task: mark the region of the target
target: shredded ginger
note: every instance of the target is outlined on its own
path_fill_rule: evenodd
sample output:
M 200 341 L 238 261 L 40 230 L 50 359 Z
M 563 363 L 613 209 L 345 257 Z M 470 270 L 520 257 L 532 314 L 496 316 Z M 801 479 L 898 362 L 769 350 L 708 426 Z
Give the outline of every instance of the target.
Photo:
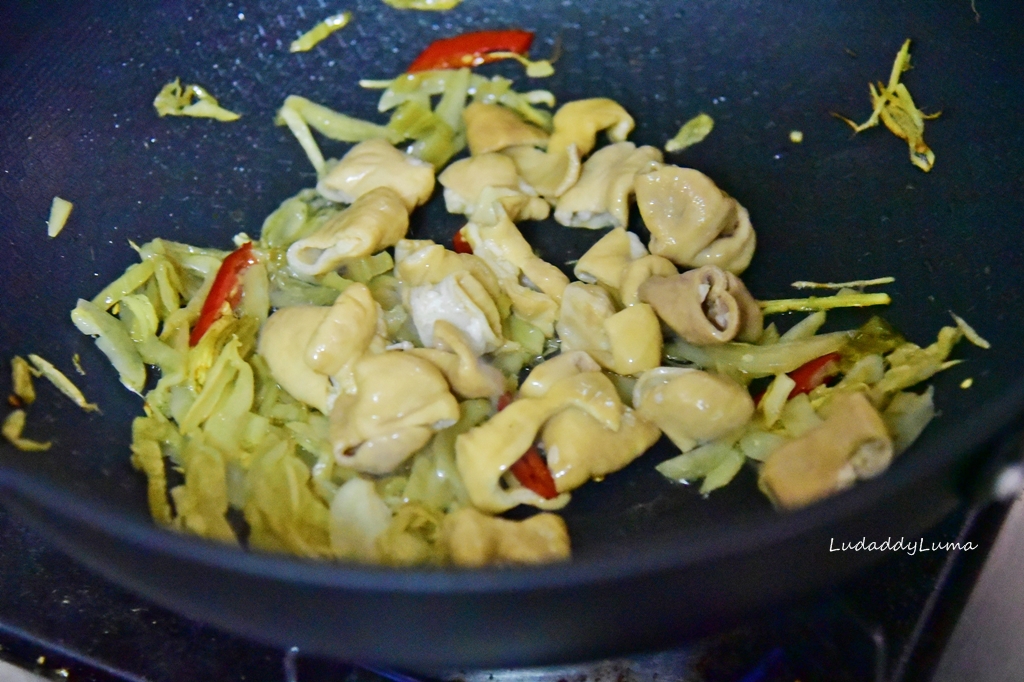
M 23 405 L 30 405 L 36 400 L 36 394 L 32 379 L 31 367 L 25 359 L 19 356 L 15 356 L 11 361 L 12 371 L 12 381 L 13 393 Z
M 0 434 L 16 448 L 23 451 L 30 452 L 47 451 L 51 446 L 51 442 L 41 442 L 21 437 L 26 421 L 26 413 L 22 410 L 18 409 L 11 412 L 4 420 L 0 429 Z
M 186 116 L 202 118 L 211 118 L 224 122 L 239 120 L 240 115 L 219 106 L 218 100 L 211 95 L 205 88 L 195 84 L 182 85 L 177 77 L 173 82 L 168 83 L 163 87 L 154 100 L 153 104 L 159 116 Z
M 826 297 L 811 297 L 799 299 L 783 299 L 764 301 L 757 301 L 764 315 L 796 311 L 812 312 L 837 308 L 858 307 L 865 307 L 877 305 L 887 305 L 892 302 L 888 294 L 881 293 L 875 294 L 845 292 L 841 291 L 838 295 Z
M 460 4 L 463 0 L 384 0 L 385 4 L 397 9 L 407 9 L 425 11 L 442 11 L 452 9 Z
M 44 377 L 66 396 L 82 409 L 87 412 L 98 411 L 98 406 L 87 401 L 81 391 L 60 370 L 43 358 L 34 354 L 29 354 L 28 358 L 35 367 L 34 375 Z
M 963 332 L 965 338 L 974 345 L 983 349 L 991 349 L 991 343 L 978 334 L 976 330 L 963 319 L 951 311 L 950 314 L 956 323 L 957 327 Z
M 880 117 L 884 125 L 894 134 L 908 142 L 911 163 L 926 172 L 930 171 L 934 163 L 935 155 L 923 140 L 924 121 L 937 118 L 941 112 L 929 115 L 925 114 L 917 108 L 906 86 L 899 81 L 901 74 L 910 68 L 910 57 L 909 50 L 911 41 L 907 39 L 902 46 L 894 62 L 888 85 L 869 83 L 873 111 L 868 120 L 860 124 L 833 112 L 834 116 L 847 123 L 857 133 L 877 125 Z
M 791 283 L 791 287 L 799 289 L 813 288 L 828 289 L 862 289 L 866 287 L 871 286 L 890 284 L 895 282 L 895 278 L 890 276 L 871 279 L 859 280 L 844 282 L 826 282 L 798 281 Z
M 291 43 L 289 47 L 289 52 L 305 52 L 310 50 L 333 33 L 345 27 L 351 20 L 351 12 L 343 12 L 324 19 Z

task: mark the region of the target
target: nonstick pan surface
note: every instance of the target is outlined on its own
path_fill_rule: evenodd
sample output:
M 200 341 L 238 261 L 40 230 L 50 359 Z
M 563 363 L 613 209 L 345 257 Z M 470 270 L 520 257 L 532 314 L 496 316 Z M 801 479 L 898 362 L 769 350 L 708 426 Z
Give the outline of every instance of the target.
M 37 352 L 68 372 L 103 413 L 85 414 L 45 387 L 29 418 L 35 433 L 56 443 L 48 454 L 24 454 L 0 444 L 0 497 L 80 560 L 165 605 L 260 639 L 336 655 L 426 668 L 552 662 L 664 645 L 838 580 L 877 556 L 828 553 L 829 539 L 913 537 L 983 485 L 996 460 L 991 444 L 1010 435 L 1024 400 L 1019 358 L 1024 200 L 1022 35 L 1015 4 L 978 2 L 979 22 L 968 3 L 807 3 L 734 0 L 695 2 L 489 2 L 470 0 L 446 13 L 399 12 L 377 2 L 264 2 L 55 3 L 16 49 L 0 54 L 0 270 L 0 357 Z M 715 118 L 715 130 L 703 143 L 666 159 L 705 172 L 749 209 L 760 240 L 745 281 L 758 298 L 789 297 L 793 279 L 832 281 L 894 275 L 887 319 L 924 346 L 956 311 L 994 344 L 989 352 L 962 345 L 955 354 L 966 361 L 933 380 L 941 416 L 883 478 L 799 513 L 779 515 L 758 492 L 751 471 L 708 499 L 664 481 L 652 467 L 671 453 L 660 446 L 621 473 L 577 491 L 565 514 L 575 544 L 572 563 L 522 570 L 401 571 L 320 564 L 284 557 L 247 554 L 154 528 L 145 505 L 145 480 L 128 465 L 129 421 L 142 410 L 89 340 L 73 330 L 68 314 L 78 297 L 90 297 L 134 260 L 129 244 L 159 237 L 226 248 L 236 232 L 257 233 L 264 217 L 285 198 L 316 179 L 288 130 L 273 126 L 273 114 L 287 94 L 299 94 L 353 115 L 376 120 L 376 93 L 359 89 L 357 80 L 396 75 L 431 40 L 479 28 L 523 27 L 537 31 L 534 53 L 543 56 L 560 39 L 563 51 L 554 78 L 518 86 L 550 88 L 561 101 L 601 95 L 621 101 L 638 119 L 633 141 L 661 146 L 683 121 L 704 110 Z M 903 76 L 921 109 L 944 111 L 925 131 L 938 160 L 928 175 L 909 165 L 906 144 L 880 128 L 854 137 L 830 110 L 861 120 L 869 115 L 868 81 L 887 79 L 895 52 L 910 37 L 915 68 Z M 235 123 L 157 118 L 150 102 L 161 85 L 175 77 L 204 85 L 243 118 Z M 600 235 L 539 222 L 523 228 L 545 257 L 558 264 L 576 257 Z M 326 15 L 351 8 L 354 22 L 308 54 L 288 54 L 288 42 Z M 414 216 L 414 233 L 446 242 L 462 224 L 435 203 Z M 76 203 L 66 230 L 54 241 L 46 237 L 44 221 L 54 194 Z M 860 323 L 865 314 L 831 315 L 836 329 Z M 73 375 L 71 356 L 78 352 L 87 375 Z M 345 145 L 324 143 L 326 154 L 340 157 Z M 789 142 L 790 130 L 803 131 L 803 144 Z

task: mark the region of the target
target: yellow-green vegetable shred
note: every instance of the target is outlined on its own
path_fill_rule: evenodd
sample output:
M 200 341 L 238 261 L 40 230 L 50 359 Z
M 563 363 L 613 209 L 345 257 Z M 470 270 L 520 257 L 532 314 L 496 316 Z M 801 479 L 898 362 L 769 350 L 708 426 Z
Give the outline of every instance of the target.
M 291 43 L 289 47 L 289 52 L 304 52 L 310 50 L 333 33 L 346 26 L 351 20 L 351 12 L 343 12 L 331 16 L 320 22 Z

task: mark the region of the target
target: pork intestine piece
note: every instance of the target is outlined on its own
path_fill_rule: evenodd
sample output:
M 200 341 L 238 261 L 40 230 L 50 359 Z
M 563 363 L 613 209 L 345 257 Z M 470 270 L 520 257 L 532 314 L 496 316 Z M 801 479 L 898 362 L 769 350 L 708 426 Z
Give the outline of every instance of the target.
M 541 513 L 521 521 L 514 521 L 484 514 L 468 506 L 445 517 L 442 536 L 454 565 L 475 568 L 487 565 L 548 563 L 568 559 L 570 554 L 570 539 L 565 523 L 559 515 L 548 513 Z
M 655 170 L 637 175 L 635 181 L 636 200 L 642 219 L 651 233 L 650 252 L 662 256 L 681 266 L 694 267 L 714 265 L 738 275 L 747 268 L 754 253 L 756 238 L 746 209 L 716 186 L 708 177 L 696 170 L 663 164 Z
M 763 331 L 763 315 L 758 304 L 740 279 L 735 275 L 713 266 L 706 266 L 671 276 L 654 276 L 643 282 L 638 291 L 639 298 L 651 305 L 659 317 L 683 339 L 695 345 L 714 345 L 736 340 L 747 342 L 756 342 Z
M 618 290 L 626 267 L 634 261 L 649 254 L 637 235 L 622 228 L 615 228 L 592 245 L 579 259 L 574 268 L 574 274 L 581 281 L 588 284 L 598 284 L 613 290 Z
M 466 125 L 466 139 L 471 155 L 476 156 L 500 151 L 509 147 L 523 145 L 534 145 L 545 146 L 549 137 L 546 132 L 526 122 L 515 112 L 501 105 L 478 102 L 473 102 L 463 110 L 463 119 Z
M 659 428 L 626 406 L 623 413 L 621 425 L 617 432 L 608 429 L 587 413 L 576 408 L 565 410 L 548 420 L 540 434 L 540 442 L 546 455 L 547 462 L 558 492 L 570 491 L 592 479 L 598 480 L 625 467 L 649 449 L 661 435 Z
M 315 277 L 337 269 L 348 262 L 374 254 L 395 244 L 406 235 L 409 224 L 409 213 L 400 196 L 389 188 L 379 187 L 357 198 L 351 206 L 331 217 L 312 234 L 293 243 L 287 250 L 287 260 L 290 268 L 300 276 Z
M 405 351 L 429 361 L 442 372 L 454 393 L 465 399 L 480 398 L 495 398 L 505 391 L 505 380 L 501 372 L 481 359 L 470 346 L 464 333 L 446 320 L 438 320 L 434 325 L 433 335 L 438 348 L 415 348 Z
M 388 351 L 380 354 L 366 356 L 354 367 L 355 394 L 340 394 L 330 413 L 330 439 L 337 463 L 366 473 L 377 474 L 389 473 L 425 444 L 435 432 L 455 423 L 459 417 L 459 407 L 443 375 L 432 363 L 401 351 Z
M 858 479 L 872 478 L 882 473 L 890 464 L 894 451 L 891 437 L 881 416 L 862 392 L 840 395 L 832 401 L 828 418 L 821 424 L 794 440 L 782 445 L 768 456 L 760 472 L 760 487 L 779 505 L 786 508 L 801 507 L 833 494 L 851 485 Z
M 317 190 L 323 196 L 338 203 L 352 204 L 361 196 L 380 187 L 390 188 L 400 196 L 407 210 L 411 212 L 416 206 L 424 204 L 431 196 L 435 185 L 434 169 L 432 165 L 397 149 L 384 140 L 374 139 L 357 144 L 317 183 Z
M 533 444 L 544 425 L 550 418 L 569 408 L 578 408 L 590 415 L 604 428 L 618 432 L 622 422 L 623 406 L 611 381 L 601 372 L 581 372 L 556 380 L 542 396 L 519 398 L 484 423 L 456 438 L 456 462 L 472 502 L 477 508 L 490 513 L 500 513 L 520 504 L 526 504 L 549 510 L 560 508 L 569 502 L 569 494 L 563 493 L 548 501 L 531 490 L 518 484 L 505 488 L 501 481 L 510 468 Z
M 553 117 L 553 132 L 543 151 L 530 144 L 510 147 L 502 151 L 514 160 L 521 177 L 542 196 L 553 201 L 569 190 L 579 179 L 582 167 L 582 159 L 594 149 L 598 133 L 605 130 L 612 143 L 623 142 L 634 127 L 634 120 L 618 103 L 606 98 L 593 98 L 570 102 L 560 107 Z
M 660 367 L 643 373 L 634 386 L 633 405 L 639 415 L 657 425 L 681 451 L 686 452 L 701 443 L 716 439 L 738 429 L 746 424 L 754 414 L 754 403 L 745 387 L 728 378 L 691 368 Z
M 464 214 L 470 221 L 483 225 L 493 225 L 500 217 L 491 204 L 499 202 L 514 223 L 521 220 L 541 220 L 549 217 L 550 205 L 538 196 L 532 188 L 520 179 L 514 162 L 507 156 L 494 152 L 459 160 L 448 166 L 438 179 L 444 187 L 444 197 L 447 210 L 451 213 Z
M 648 146 L 637 148 L 632 142 L 620 142 L 603 148 L 592 155 L 583 165 L 580 177 L 574 186 L 559 197 L 554 214 L 555 220 L 563 225 L 593 229 L 608 227 L 624 227 L 628 224 L 630 203 L 634 190 L 634 179 L 637 174 L 647 172 L 662 161 L 662 154 L 658 149 Z
M 618 374 L 632 375 L 657 367 L 661 359 L 662 337 L 658 319 L 651 307 L 642 302 L 618 311 L 609 293 L 599 286 L 574 282 L 567 287 L 563 295 L 559 318 L 555 326 L 563 351 L 584 350 L 602 366 Z

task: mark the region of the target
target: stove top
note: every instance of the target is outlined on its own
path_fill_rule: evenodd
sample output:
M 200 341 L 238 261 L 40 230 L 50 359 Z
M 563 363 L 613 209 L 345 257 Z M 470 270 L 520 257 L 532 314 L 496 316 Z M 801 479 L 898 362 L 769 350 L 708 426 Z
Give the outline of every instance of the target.
M 869 572 L 820 596 L 764 615 L 735 630 L 667 652 L 589 664 L 537 669 L 454 672 L 443 676 L 450 682 L 778 682 L 827 680 L 831 682 L 907 682 L 930 679 L 1006 516 L 1006 507 L 992 506 L 979 510 L 961 509 L 924 537 L 924 542 L 972 542 L 978 549 L 915 553 L 893 552 Z M 0 659 L 47 678 L 90 682 L 210 680 L 412 682 L 418 678 L 396 672 L 306 656 L 294 649 L 283 651 L 245 640 L 181 617 L 126 592 L 73 562 L 0 508 Z

